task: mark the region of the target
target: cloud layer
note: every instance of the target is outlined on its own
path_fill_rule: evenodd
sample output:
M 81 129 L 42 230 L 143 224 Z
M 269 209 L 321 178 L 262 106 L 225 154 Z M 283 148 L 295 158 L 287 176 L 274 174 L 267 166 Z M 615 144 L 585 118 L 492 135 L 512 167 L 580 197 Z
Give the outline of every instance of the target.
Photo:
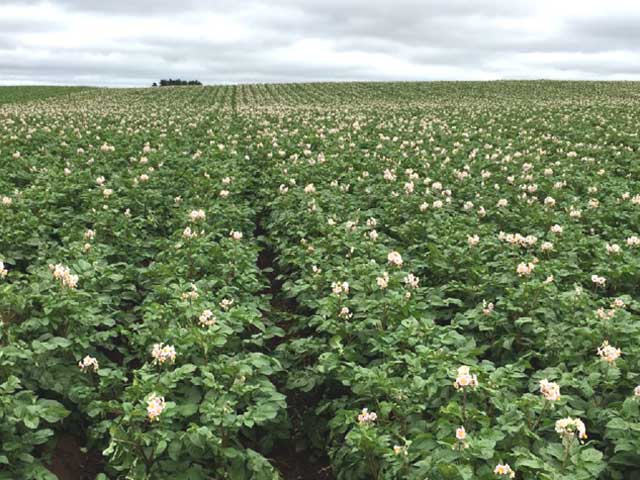
M 512 0 L 244 0 L 125 0 L 58 0 L 52 1 L 10 0 L 0 3 L 0 84 L 61 84 L 127 86 L 145 86 L 161 78 L 176 77 L 201 80 L 205 83 L 237 83 L 344 80 L 415 80 L 537 78 L 574 79 L 640 79 L 640 4 L 634 0 L 610 2 L 595 0 L 539 0 L 535 2 Z

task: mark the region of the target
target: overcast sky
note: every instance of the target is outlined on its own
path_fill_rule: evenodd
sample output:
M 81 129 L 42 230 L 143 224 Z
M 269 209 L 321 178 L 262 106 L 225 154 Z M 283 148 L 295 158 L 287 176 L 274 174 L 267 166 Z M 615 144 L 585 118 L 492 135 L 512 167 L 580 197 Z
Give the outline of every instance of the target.
M 64 84 L 121 86 L 145 86 L 161 78 L 198 79 L 208 84 L 225 83 L 351 80 L 441 80 L 545 78 L 564 79 L 640 79 L 640 0 L 391 0 L 209 0 L 0 0 L 0 84 Z

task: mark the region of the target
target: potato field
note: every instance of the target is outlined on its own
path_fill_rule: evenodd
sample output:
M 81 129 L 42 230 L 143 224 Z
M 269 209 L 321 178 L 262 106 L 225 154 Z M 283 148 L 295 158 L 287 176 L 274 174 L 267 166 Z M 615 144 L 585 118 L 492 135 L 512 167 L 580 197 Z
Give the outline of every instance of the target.
M 274 84 L 134 89 L 0 87 L 0 480 L 330 480 L 496 480 L 629 480 L 640 478 L 640 86 L 632 82 L 503 81 L 487 82 Z

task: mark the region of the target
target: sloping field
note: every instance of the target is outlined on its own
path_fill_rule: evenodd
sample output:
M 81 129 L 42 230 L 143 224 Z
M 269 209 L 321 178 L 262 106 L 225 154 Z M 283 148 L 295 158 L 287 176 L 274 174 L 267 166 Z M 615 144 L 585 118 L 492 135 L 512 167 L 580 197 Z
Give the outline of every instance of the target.
M 0 104 L 7 103 L 25 102 L 59 96 L 64 96 L 87 89 L 87 87 L 63 87 L 41 86 L 8 86 L 6 87 L 0 86 Z
M 461 479 L 631 479 L 640 477 L 640 85 L 629 82 L 504 82 L 288 84 L 132 89 L 127 90 L 0 87 L 0 479 Z

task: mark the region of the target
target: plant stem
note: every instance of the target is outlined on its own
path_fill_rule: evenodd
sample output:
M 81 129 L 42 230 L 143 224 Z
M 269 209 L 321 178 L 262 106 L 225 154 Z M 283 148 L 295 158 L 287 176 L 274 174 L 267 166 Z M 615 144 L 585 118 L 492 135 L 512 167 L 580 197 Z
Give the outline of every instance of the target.
M 535 430 L 538 426 L 543 416 L 543 415 L 547 408 L 549 404 L 549 402 L 545 400 L 543 407 L 537 420 L 532 429 L 533 430 Z
M 466 419 L 467 421 L 466 414 L 466 408 L 467 394 L 466 390 L 463 390 L 463 401 L 462 412 L 463 424 L 466 424 Z

